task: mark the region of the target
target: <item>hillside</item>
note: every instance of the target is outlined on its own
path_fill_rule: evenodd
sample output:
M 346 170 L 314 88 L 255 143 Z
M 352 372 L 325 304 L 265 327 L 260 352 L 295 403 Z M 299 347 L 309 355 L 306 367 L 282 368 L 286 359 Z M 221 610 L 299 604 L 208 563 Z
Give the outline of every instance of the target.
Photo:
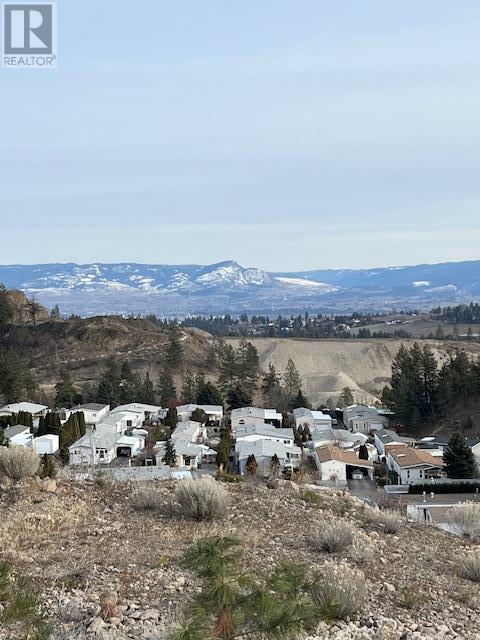
M 359 610 L 349 619 L 321 623 L 309 640 L 474 640 L 480 636 L 480 603 L 477 586 L 457 574 L 458 559 L 472 550 L 472 544 L 431 527 L 409 524 L 392 536 L 367 521 L 363 502 L 331 490 L 323 491 L 317 502 L 303 500 L 298 485 L 288 483 L 277 489 L 245 484 L 227 486 L 227 508 L 222 518 L 212 523 L 199 523 L 182 516 L 174 496 L 174 482 L 135 484 L 45 482 L 26 481 L 12 486 L 4 482 L 0 502 L 0 531 L 2 538 L 2 558 L 11 562 L 15 570 L 33 579 L 54 631 L 51 640 L 165 640 L 167 630 L 198 590 L 199 580 L 180 562 L 183 554 L 197 538 L 236 532 L 244 543 L 243 567 L 256 573 L 270 569 L 284 561 L 306 564 L 311 571 L 325 572 L 332 563 L 340 581 L 353 572 L 359 595 L 355 598 Z M 354 529 L 354 544 L 334 555 L 315 549 L 310 536 L 321 521 Z M 140 489 L 154 497 L 155 509 L 139 511 L 135 506 L 135 493 Z M 259 640 L 258 634 L 251 634 L 252 640 Z M 299 632 L 298 640 L 306 636 Z
M 358 402 L 375 402 L 384 386 L 389 382 L 391 374 L 391 364 L 401 344 L 414 344 L 411 340 L 376 339 L 360 340 L 316 340 L 255 338 L 250 340 L 257 347 L 262 368 L 266 369 L 271 362 L 279 371 L 284 371 L 289 359 L 294 361 L 302 377 L 305 393 L 314 404 L 325 403 L 330 396 L 337 397 L 345 386 L 351 387 Z M 457 342 L 453 343 L 430 340 L 428 341 L 438 362 L 444 361 L 450 351 L 463 347 L 471 356 L 478 356 L 480 352 L 480 345 L 472 342 Z M 238 339 L 227 339 L 230 343 L 237 344 Z
M 19 346 L 28 355 L 32 365 L 32 370 L 42 387 L 48 392 L 57 381 L 60 370 L 64 368 L 70 372 L 75 382 L 80 385 L 98 380 L 106 359 L 113 356 L 130 361 L 133 367 L 141 371 L 148 371 L 154 381 L 160 375 L 168 339 L 167 330 L 146 320 L 138 319 L 126 319 L 116 316 L 104 316 L 85 319 L 71 319 L 67 321 L 51 319 L 41 323 L 34 329 L 31 325 L 11 327 L 0 335 L 0 347 Z M 205 364 L 211 336 L 195 329 L 186 329 L 181 331 L 181 340 L 185 357 L 185 366 L 200 370 Z

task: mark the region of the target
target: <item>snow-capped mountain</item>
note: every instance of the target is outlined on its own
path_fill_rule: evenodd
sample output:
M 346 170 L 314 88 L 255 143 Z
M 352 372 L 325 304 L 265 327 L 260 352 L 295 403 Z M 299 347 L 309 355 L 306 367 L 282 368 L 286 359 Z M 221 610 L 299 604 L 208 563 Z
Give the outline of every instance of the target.
M 64 313 L 77 313 L 84 315 L 111 313 L 153 313 L 171 315 L 193 313 L 263 313 L 311 311 L 316 312 L 344 312 L 356 310 L 387 310 L 393 308 L 430 308 L 439 304 L 467 302 L 480 299 L 480 261 L 356 270 L 321 270 L 292 273 L 271 273 L 255 268 L 245 268 L 232 260 L 206 266 L 198 265 L 155 265 L 128 263 L 108 264 L 99 263 L 83 264 L 0 265 L 0 280 L 9 288 L 21 289 L 47 306 L 59 305 Z

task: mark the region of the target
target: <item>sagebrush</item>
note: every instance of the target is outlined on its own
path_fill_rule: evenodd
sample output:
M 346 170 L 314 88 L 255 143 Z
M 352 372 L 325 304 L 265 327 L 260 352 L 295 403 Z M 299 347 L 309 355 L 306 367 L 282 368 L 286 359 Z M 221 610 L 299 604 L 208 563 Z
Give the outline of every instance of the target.
M 316 603 L 325 611 L 329 612 L 329 617 L 340 619 L 344 619 L 351 616 L 362 608 L 366 599 L 367 593 L 365 575 L 361 571 L 353 569 L 345 562 L 338 563 L 331 561 L 327 561 L 320 569 L 320 575 L 322 579 L 321 588 L 313 590 Z
M 474 582 L 480 583 L 480 552 L 477 551 L 461 558 L 459 562 L 459 573 L 461 577 L 465 578 Z
M 352 529 L 339 519 L 331 522 L 323 522 L 319 524 L 312 534 L 312 541 L 317 548 L 328 553 L 337 553 L 343 551 L 353 543 L 353 533 Z
M 0 447 L 0 470 L 11 479 L 16 480 L 20 480 L 27 477 L 35 475 L 39 469 L 41 461 L 40 457 L 31 449 L 24 447 L 13 445 L 9 447 Z
M 480 539 L 480 504 L 468 501 L 457 505 L 456 505 L 449 510 L 447 514 L 448 521 L 456 532 L 462 535 L 476 540 Z
M 180 482 L 175 492 L 176 499 L 180 506 L 183 515 L 199 521 L 209 521 L 218 517 L 224 513 L 227 503 L 227 494 L 223 486 L 222 486 L 210 477 L 206 477 L 199 480 L 185 480 Z
M 365 515 L 367 523 L 373 525 L 382 529 L 385 533 L 394 534 L 398 533 L 403 527 L 405 523 L 405 519 L 398 513 L 400 512 L 390 509 L 381 509 L 368 507 L 365 511 Z

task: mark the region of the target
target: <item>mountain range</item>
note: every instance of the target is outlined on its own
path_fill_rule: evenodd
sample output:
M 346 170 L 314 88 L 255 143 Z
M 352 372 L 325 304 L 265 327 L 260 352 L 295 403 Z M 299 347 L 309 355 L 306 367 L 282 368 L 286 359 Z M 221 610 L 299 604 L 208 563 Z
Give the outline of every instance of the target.
M 155 313 L 159 315 L 266 313 L 334 312 L 379 311 L 414 308 L 425 309 L 444 304 L 456 304 L 480 299 L 480 261 L 474 261 L 365 269 L 333 269 L 292 272 L 269 272 L 256 268 L 245 268 L 232 260 L 210 265 L 158 265 L 127 263 L 0 265 L 0 281 L 10 288 L 20 289 L 49 308 L 58 304 L 63 313 L 87 316 L 112 313 L 137 314 Z

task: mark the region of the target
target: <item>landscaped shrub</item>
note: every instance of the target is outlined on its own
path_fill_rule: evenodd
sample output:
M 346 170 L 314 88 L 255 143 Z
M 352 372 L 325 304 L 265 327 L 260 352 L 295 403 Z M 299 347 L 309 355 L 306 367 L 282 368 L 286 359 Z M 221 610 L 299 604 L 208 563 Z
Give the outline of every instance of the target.
M 367 523 L 375 526 L 383 530 L 385 533 L 394 534 L 398 533 L 405 524 L 404 518 L 398 513 L 400 512 L 390 509 L 382 509 L 384 510 L 368 507 L 365 510 L 365 518 Z
M 461 558 L 459 562 L 459 573 L 461 577 L 465 578 L 474 582 L 480 582 L 480 552 L 475 552 Z
M 324 564 L 320 569 L 321 581 L 313 590 L 314 599 L 319 606 L 333 618 L 342 619 L 351 616 L 363 607 L 367 594 L 367 589 L 365 579 L 363 572 L 353 569 L 345 562 L 338 563 L 330 561 Z
M 313 533 L 312 537 L 312 541 L 317 548 L 328 553 L 337 553 L 344 550 L 352 544 L 353 540 L 353 533 L 350 527 L 346 526 L 343 521 L 338 520 L 330 522 L 323 522 L 319 524 Z
M 223 514 L 225 510 L 227 501 L 227 495 L 225 489 L 218 483 L 210 477 L 205 477 L 199 480 L 182 480 L 175 491 L 175 497 L 179 504 L 184 515 L 200 521 L 204 520 L 209 521 Z
M 454 506 L 448 511 L 447 516 L 448 521 L 456 531 L 458 534 L 474 539 L 480 539 L 480 504 L 472 502 L 465 502 Z
M 0 470 L 11 479 L 18 480 L 35 475 L 39 468 L 41 460 L 39 456 L 32 450 L 21 446 L 12 446 L 10 447 L 0 447 Z

